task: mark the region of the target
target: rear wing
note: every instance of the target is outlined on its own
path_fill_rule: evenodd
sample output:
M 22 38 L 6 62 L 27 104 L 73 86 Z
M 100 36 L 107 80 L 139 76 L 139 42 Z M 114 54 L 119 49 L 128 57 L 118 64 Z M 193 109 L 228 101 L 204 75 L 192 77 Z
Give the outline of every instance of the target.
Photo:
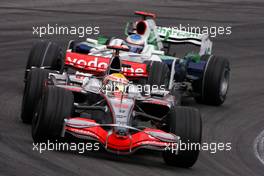
M 185 31 L 176 29 L 175 28 L 163 27 L 157 26 L 157 31 L 160 38 L 164 43 L 181 44 L 187 44 L 185 43 L 193 44 L 199 46 L 200 46 L 200 50 L 199 54 L 202 55 L 207 54 L 211 54 L 212 48 L 212 43 L 210 40 L 208 35 L 207 34 L 203 34 L 190 32 Z

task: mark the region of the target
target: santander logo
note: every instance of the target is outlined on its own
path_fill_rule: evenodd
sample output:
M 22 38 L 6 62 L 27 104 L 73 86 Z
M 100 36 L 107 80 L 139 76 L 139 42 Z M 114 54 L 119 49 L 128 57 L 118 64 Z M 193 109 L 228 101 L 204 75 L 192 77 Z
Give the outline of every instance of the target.
M 67 52 L 66 57 L 65 63 L 66 65 L 70 65 L 77 68 L 93 71 L 97 72 L 95 71 L 101 72 L 106 71 L 107 68 L 109 63 L 109 58 L 100 57 L 88 55 L 83 55 L 76 53 Z M 123 63 L 132 66 L 130 67 L 122 67 L 122 72 L 127 76 L 145 76 L 146 74 L 145 69 L 146 71 L 146 65 L 144 64 L 126 61 L 122 61 Z

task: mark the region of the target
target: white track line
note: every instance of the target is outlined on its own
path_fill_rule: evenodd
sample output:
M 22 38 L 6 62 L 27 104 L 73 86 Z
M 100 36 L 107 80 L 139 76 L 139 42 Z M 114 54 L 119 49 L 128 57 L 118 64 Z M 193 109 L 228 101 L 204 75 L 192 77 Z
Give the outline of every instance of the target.
M 254 141 L 254 152 L 256 156 L 264 166 L 264 129 L 256 138 Z

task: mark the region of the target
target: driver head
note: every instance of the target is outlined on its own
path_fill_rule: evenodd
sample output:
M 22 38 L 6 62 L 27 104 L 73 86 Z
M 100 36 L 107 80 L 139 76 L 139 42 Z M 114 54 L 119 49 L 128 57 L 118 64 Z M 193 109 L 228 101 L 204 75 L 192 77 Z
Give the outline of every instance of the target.
M 144 47 L 145 42 L 143 37 L 141 35 L 137 34 L 131 34 L 133 35 L 129 35 L 126 40 L 126 44 L 128 47 L 130 52 L 139 53 L 141 53 Z
M 126 88 L 126 84 L 127 86 L 129 82 L 128 80 L 123 74 L 119 73 L 114 73 L 110 75 L 109 75 L 104 78 L 103 83 L 104 87 L 106 88 L 108 92 L 125 92 Z

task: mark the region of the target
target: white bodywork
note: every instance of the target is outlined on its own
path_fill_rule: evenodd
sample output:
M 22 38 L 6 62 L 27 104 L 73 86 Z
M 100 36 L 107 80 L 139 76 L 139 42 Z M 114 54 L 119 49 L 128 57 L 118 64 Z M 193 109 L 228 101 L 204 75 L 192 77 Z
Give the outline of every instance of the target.
M 162 62 L 161 56 L 166 57 L 165 53 L 163 50 L 163 43 L 173 43 L 177 44 L 186 43 L 192 44 L 200 46 L 199 56 L 207 54 L 211 54 L 212 50 L 212 43 L 209 38 L 208 34 L 201 34 L 178 30 L 172 28 L 156 26 L 155 20 L 151 19 L 147 19 L 145 20 L 141 20 L 133 23 L 133 29 L 132 33 L 137 35 L 136 25 L 140 22 L 145 24 L 146 28 L 143 35 L 141 34 L 145 41 L 144 47 L 141 53 L 125 52 L 120 51 L 120 56 L 119 54 L 121 60 L 125 60 L 142 63 L 147 60 L 156 61 Z M 100 56 L 104 57 L 111 58 L 113 54 L 113 50 L 107 48 L 107 46 L 98 43 L 98 40 L 88 38 L 84 43 L 92 48 L 89 53 L 89 55 Z M 110 40 L 109 45 L 116 46 L 121 46 L 126 44 L 125 40 L 121 39 L 115 39 Z M 173 79 L 175 72 L 174 68 L 171 70 L 169 89 L 171 89 L 173 85 Z M 173 59 L 172 68 L 173 68 L 175 64 L 180 58 L 169 56 L 168 55 L 169 59 Z M 128 34 L 127 30 L 125 34 Z
M 145 43 L 143 51 L 139 54 L 130 52 L 120 52 L 121 59 L 130 60 L 139 62 L 143 62 L 146 60 L 161 61 L 160 55 L 165 55 L 163 48 L 163 42 L 174 43 L 179 44 L 184 43 L 188 43 L 200 46 L 199 55 L 211 54 L 212 50 L 212 43 L 209 38 L 208 34 L 203 34 L 195 33 L 184 31 L 177 30 L 172 28 L 156 26 L 155 20 L 151 19 L 147 19 L 143 21 L 145 23 L 146 27 L 144 34 L 140 35 L 145 39 Z M 112 50 L 107 49 L 105 45 L 100 45 L 97 40 L 92 39 L 88 38 L 85 42 L 93 48 L 89 54 L 92 55 L 108 57 L 112 57 Z M 118 46 L 125 45 L 125 40 L 121 39 L 112 39 L 108 45 L 116 45 Z M 135 29 L 132 33 L 137 33 Z M 136 26 L 138 22 L 135 22 L 134 25 Z M 155 44 L 154 46 L 153 41 Z

